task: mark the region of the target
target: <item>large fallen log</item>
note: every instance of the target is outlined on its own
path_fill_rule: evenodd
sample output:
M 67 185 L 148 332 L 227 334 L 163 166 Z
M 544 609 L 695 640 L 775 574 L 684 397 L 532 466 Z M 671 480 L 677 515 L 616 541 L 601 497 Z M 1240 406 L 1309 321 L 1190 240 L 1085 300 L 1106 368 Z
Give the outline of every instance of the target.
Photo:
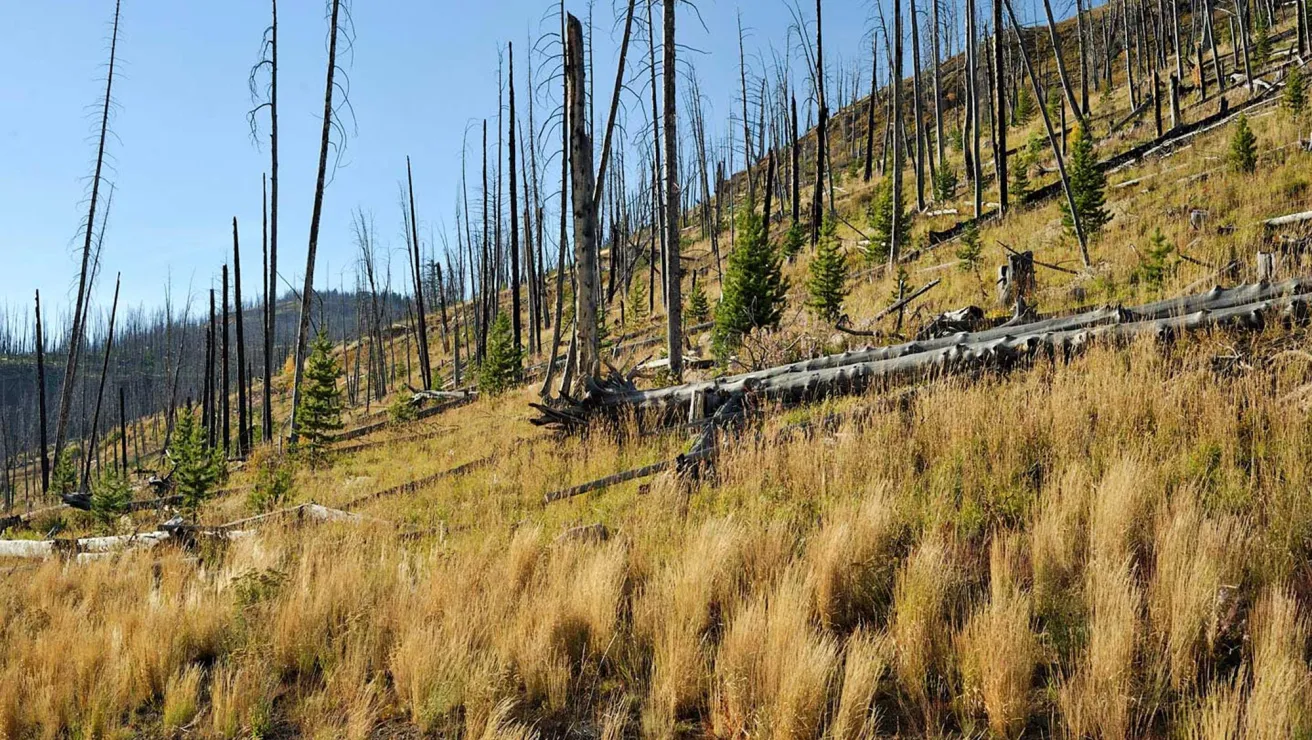
M 630 411 L 642 416 L 670 417 L 690 407 L 696 398 L 708 415 L 734 399 L 772 400 L 787 403 L 862 391 L 876 381 L 892 384 L 949 373 L 1007 367 L 1041 350 L 1068 355 L 1092 339 L 1103 337 L 1123 337 L 1235 325 L 1260 327 L 1262 314 L 1280 305 L 1300 312 L 1312 288 L 1306 281 L 1292 280 L 1277 284 L 1254 284 L 1162 301 L 1134 308 L 1108 307 L 1070 316 L 904 344 L 860 350 L 719 379 L 652 390 L 639 390 L 617 378 L 593 383 L 586 397 L 564 408 L 537 407 L 542 413 L 533 423 L 570 428 L 586 425 L 593 418 L 613 418 Z
M 34 520 L 43 516 L 56 514 L 70 508 L 76 508 L 67 503 L 33 510 L 28 512 L 0 517 L 0 534 L 12 527 L 25 525 Z M 130 501 L 125 508 L 125 513 L 129 513 L 148 510 L 168 506 L 174 506 L 182 502 L 182 498 L 179 494 L 168 496 Z

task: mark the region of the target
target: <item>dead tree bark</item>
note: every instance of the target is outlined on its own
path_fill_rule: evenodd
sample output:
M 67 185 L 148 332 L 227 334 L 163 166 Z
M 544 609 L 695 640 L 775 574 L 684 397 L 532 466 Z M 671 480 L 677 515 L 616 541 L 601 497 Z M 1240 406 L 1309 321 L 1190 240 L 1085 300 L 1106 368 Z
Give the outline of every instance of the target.
M 561 341 L 564 298 L 564 269 L 568 236 L 567 221 L 571 164 L 570 155 L 570 136 L 573 128 L 570 122 L 571 109 L 569 104 L 571 83 L 568 73 L 568 35 L 564 1 L 561 0 L 560 7 L 562 54 L 566 74 L 561 75 L 563 88 L 562 104 L 560 173 L 561 177 L 560 198 L 560 219 L 559 224 L 555 319 L 553 323 L 553 334 L 550 357 L 539 394 L 544 399 L 549 397 Z
M 966 36 L 968 77 L 967 81 L 968 117 L 971 134 L 970 159 L 974 214 L 977 219 L 982 215 L 982 178 L 983 164 L 981 158 L 981 139 L 979 109 L 978 72 L 977 68 L 978 34 L 976 16 L 976 6 L 974 0 L 966 0 L 967 26 Z
M 875 111 L 877 104 L 878 78 L 878 66 L 877 62 L 878 54 L 878 37 L 877 33 L 872 32 L 872 52 L 870 92 L 866 120 L 866 146 L 863 176 L 863 181 L 868 183 L 873 175 L 875 120 Z
M 668 254 L 666 271 L 667 325 L 669 370 L 674 379 L 681 379 L 683 367 L 681 282 L 682 276 L 680 233 L 681 195 L 678 174 L 678 132 L 677 125 L 675 11 L 678 0 L 664 0 L 663 76 L 664 80 L 664 143 L 666 151 L 665 172 L 667 247 Z
M 84 455 L 81 483 L 83 491 L 89 491 L 90 470 L 93 453 L 97 448 L 99 421 L 103 398 L 104 390 L 111 360 L 115 330 L 117 308 L 121 279 L 121 274 L 116 280 L 115 290 L 109 322 L 108 333 L 102 365 L 102 371 L 96 397 L 96 402 L 92 419 L 91 432 L 89 436 L 89 445 Z
M 420 368 L 421 382 L 426 390 L 433 387 L 431 369 L 422 273 L 422 266 L 411 164 L 409 156 L 407 156 L 407 188 L 409 204 L 409 223 L 412 271 L 417 319 L 418 351 Z
M 1052 45 L 1060 82 L 1070 107 L 1082 124 L 1084 123 L 1084 115 L 1068 77 L 1061 47 L 1061 42 L 1053 15 L 1050 0 L 1043 0 L 1049 33 L 1050 41 Z M 1041 107 L 1046 107 L 1046 100 L 1041 98 L 1038 101 Z M 1019 46 L 1024 47 L 1023 42 Z
M 86 220 L 80 273 L 72 324 L 59 403 L 55 443 L 51 467 L 57 470 L 60 457 L 67 438 L 68 423 L 78 371 L 85 328 L 84 321 L 85 307 L 88 299 L 93 233 L 104 162 L 116 58 L 117 35 L 119 24 L 121 0 L 116 0 L 112 30 L 108 70 L 101 112 L 96 162 L 93 176 Z
M 925 169 L 926 149 L 924 139 L 924 125 L 923 120 L 919 36 L 916 0 L 910 0 L 911 33 L 913 64 L 913 113 L 916 147 L 915 168 L 917 211 L 922 212 L 926 209 L 925 188 Z M 902 74 L 899 68 L 898 75 Z
M 744 39 L 741 17 L 741 9 L 738 13 L 738 35 L 742 123 L 744 150 L 744 165 L 749 203 L 755 203 L 755 182 L 752 168 L 753 158 L 748 111 L 748 97 L 747 78 L 745 62 Z
M 824 72 L 821 0 L 816 0 L 816 66 L 814 78 L 818 109 L 816 176 L 812 207 L 811 241 L 812 247 L 817 243 L 823 215 L 823 208 L 825 173 L 828 157 L 828 112 L 825 91 L 825 76 Z
M 510 248 L 511 312 L 513 340 L 516 354 L 522 352 L 521 295 L 520 284 L 519 243 L 518 184 L 516 141 L 516 120 L 513 51 L 513 43 L 508 43 L 509 60 L 508 69 L 509 107 L 508 124 L 508 156 L 510 211 Z
M 47 423 L 45 356 L 44 347 L 43 324 L 41 315 L 39 289 L 35 293 L 35 303 L 36 330 L 35 338 L 36 346 L 38 409 L 39 418 L 38 422 L 40 450 L 41 490 L 43 495 L 49 493 L 50 473 L 50 461 Z
M 994 147 L 995 151 L 995 179 L 998 185 L 1000 213 L 1005 215 L 1009 207 L 1008 189 L 1007 114 L 1007 105 L 1005 77 L 1004 32 L 1002 6 L 1004 0 L 993 0 L 993 23 L 994 37 L 993 49 L 995 108 L 993 115 L 995 135 Z
M 221 270 L 221 373 L 221 394 L 220 401 L 222 424 L 222 447 L 225 457 L 230 454 L 230 426 L 231 418 L 230 397 L 231 393 L 230 378 L 230 335 L 229 330 L 230 318 L 229 285 L 229 267 L 225 264 Z
M 125 479 L 129 476 L 128 459 L 128 451 L 125 403 L 125 391 L 124 386 L 119 385 L 119 412 L 121 467 L 122 473 Z
M 237 355 L 238 393 L 238 425 L 237 444 L 238 456 L 245 458 L 251 447 L 250 431 L 250 420 L 248 416 L 247 376 L 244 331 L 244 314 L 241 290 L 241 273 L 237 218 L 233 218 L 234 299 L 235 308 Z
M 898 206 L 902 201 L 903 138 L 902 115 L 902 86 L 901 78 L 903 67 L 901 0 L 893 0 L 894 23 L 892 64 L 890 68 L 890 77 L 892 85 L 892 110 L 890 120 L 892 134 L 892 200 L 893 204 L 889 243 L 888 266 L 892 266 L 897 262 L 901 245 L 899 235 L 902 229 L 903 214 Z
M 327 171 L 327 163 L 333 117 L 333 98 L 335 87 L 336 57 L 339 32 L 339 17 L 341 0 L 331 0 L 329 45 L 319 159 L 309 235 L 306 269 L 304 277 L 295 355 L 290 440 L 293 446 L 297 439 L 297 419 L 301 397 L 305 357 L 307 349 L 315 264 Z
M 252 98 L 257 98 L 256 73 L 267 64 L 269 68 L 269 85 L 267 99 L 250 112 L 253 133 L 255 116 L 261 108 L 268 106 L 270 117 L 270 170 L 268 180 L 269 191 L 263 201 L 263 230 L 265 257 L 264 291 L 264 357 L 262 401 L 264 441 L 270 442 L 273 438 L 272 400 L 273 356 L 276 337 L 277 299 L 277 268 L 279 181 L 278 75 L 278 33 L 277 0 L 271 0 L 272 21 L 266 32 L 268 57 L 261 60 L 252 71 L 250 81 Z
M 263 363 L 262 414 L 262 440 L 270 443 L 273 438 L 272 399 L 272 379 L 274 336 L 274 318 L 276 314 L 276 276 L 273 267 L 274 254 L 271 234 L 269 230 L 269 213 L 267 205 L 262 208 L 264 274 Z M 262 199 L 266 205 L 267 199 Z
M 587 390 L 584 381 L 596 377 L 600 370 L 596 296 L 597 273 L 595 242 L 597 226 L 595 204 L 592 198 L 595 184 L 592 162 L 592 142 L 588 133 L 586 107 L 586 84 L 581 23 L 572 14 L 567 17 L 566 55 L 567 101 L 569 119 L 572 171 L 576 285 L 575 294 L 578 380 L 575 385 L 575 395 L 580 396 Z
M 791 225 L 798 225 L 800 221 L 800 135 L 798 120 L 796 97 L 792 95 L 790 112 L 791 134 L 790 171 L 791 183 Z M 717 197 L 717 213 L 719 208 L 719 201 Z M 717 230 L 719 224 L 717 217 Z

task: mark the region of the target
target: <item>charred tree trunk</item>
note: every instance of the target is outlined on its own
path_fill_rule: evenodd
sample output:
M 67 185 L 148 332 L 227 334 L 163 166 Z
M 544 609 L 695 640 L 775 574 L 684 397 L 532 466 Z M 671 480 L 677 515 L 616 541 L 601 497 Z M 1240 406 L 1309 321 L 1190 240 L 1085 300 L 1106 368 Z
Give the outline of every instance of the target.
M 592 143 L 588 132 L 586 106 L 586 77 L 583 54 L 582 28 L 578 19 L 570 14 L 567 19 L 566 54 L 567 101 L 571 150 L 576 284 L 575 288 L 577 360 L 579 382 L 575 386 L 575 396 L 582 396 L 587 390 L 586 381 L 599 376 L 600 366 L 596 295 L 597 278 L 596 249 L 597 213 L 592 197 L 595 185 L 592 161 Z
M 520 282 L 519 243 L 518 182 L 516 140 L 516 121 L 513 43 L 508 45 L 509 62 L 508 71 L 509 105 L 508 128 L 508 157 L 510 212 L 510 249 L 511 313 L 513 340 L 516 354 L 522 352 L 521 298 Z
M 89 491 L 90 471 L 93 454 L 97 449 L 100 416 L 105 386 L 108 374 L 112 352 L 116 321 L 117 306 L 121 281 L 121 274 L 116 280 L 115 290 L 108 329 L 108 333 L 102 365 L 102 371 L 96 397 L 96 402 L 94 410 L 89 438 L 89 445 L 84 455 L 82 475 L 82 491 Z
M 417 216 L 410 158 L 407 155 L 407 186 L 409 205 L 409 214 L 411 258 L 413 269 L 413 281 L 417 319 L 416 325 L 421 382 L 425 390 L 431 390 L 433 386 L 427 327 L 422 270 L 422 260 L 419 242 Z
M 877 105 L 878 75 L 878 51 L 877 34 L 872 33 L 872 52 L 870 93 L 866 119 L 866 137 L 863 181 L 868 183 L 872 179 L 873 171 L 875 137 L 875 112 Z
M 668 254 L 666 279 L 668 352 L 670 374 L 677 380 L 682 378 L 682 321 L 681 280 L 682 276 L 680 233 L 681 196 L 678 175 L 678 132 L 677 125 L 675 11 L 678 0 L 664 0 L 663 76 L 664 80 L 664 143 L 666 151 L 665 171 L 667 247 Z
M 248 454 L 251 445 L 250 432 L 250 420 L 248 416 L 248 395 L 244 327 L 244 315 L 241 288 L 241 272 L 237 220 L 234 216 L 233 225 L 234 294 L 238 384 L 238 423 L 237 446 L 238 456 L 243 458 Z
M 51 467 L 56 470 L 67 437 L 68 427 L 85 330 L 84 320 L 85 308 L 88 298 L 93 234 L 108 133 L 108 118 L 111 106 L 116 55 L 117 35 L 122 0 L 116 0 L 112 30 L 109 63 L 101 112 L 97 153 L 86 220 L 80 272 L 72 324 L 59 403 L 55 443 Z
M 1005 76 L 1004 33 L 1002 6 L 1004 0 L 993 0 L 993 63 L 994 67 L 993 86 L 995 97 L 994 121 L 995 177 L 999 194 L 999 210 L 1003 215 L 1008 211 L 1009 205 L 1008 192 L 1007 131 L 1008 113 Z
M 791 219 L 793 226 L 800 223 L 800 135 L 798 120 L 796 96 L 792 96 L 790 109 L 791 137 L 790 169 L 791 185 Z M 720 206 L 719 200 L 717 197 L 717 213 Z M 719 226 L 719 221 L 717 217 L 717 231 Z M 717 178 L 717 183 L 721 178 Z
M 902 116 L 902 90 L 901 77 L 903 66 L 901 0 L 894 0 L 893 5 L 894 24 L 893 41 L 893 60 L 890 70 L 893 91 L 890 123 L 892 134 L 892 155 L 891 170 L 893 197 L 892 219 L 889 237 L 889 247 L 888 264 L 890 268 L 897 263 L 901 246 L 898 236 L 902 228 L 901 221 L 903 217 L 901 209 L 895 206 L 902 202 L 903 137 Z
M 51 466 L 47 424 L 45 359 L 43 327 L 40 305 L 39 289 L 35 294 L 36 335 L 35 333 L 37 369 L 38 419 L 40 453 L 41 487 L 42 494 L 47 494 L 49 489 Z
M 273 438 L 272 399 L 272 379 L 275 317 L 276 313 L 276 277 L 273 267 L 273 243 L 269 229 L 269 214 L 267 205 L 263 208 L 264 284 L 264 311 L 262 415 L 262 440 L 270 443 Z
M 821 0 L 816 0 L 816 68 L 814 77 L 818 109 L 818 118 L 816 160 L 816 175 L 812 206 L 811 243 L 814 248 L 818 240 L 823 214 L 824 185 L 828 153 L 827 149 L 828 113 L 825 92 L 825 76 L 824 72 Z
M 924 139 L 924 121 L 922 107 L 922 99 L 918 21 L 918 14 L 916 0 L 910 0 L 911 33 L 913 64 L 913 113 L 916 147 L 915 168 L 917 211 L 924 211 L 926 207 L 925 190 L 925 169 L 926 149 Z
M 1069 105 L 1076 116 L 1082 123 L 1084 118 L 1080 105 L 1068 77 L 1061 47 L 1061 42 L 1053 15 L 1050 0 L 1042 0 L 1047 20 L 1050 40 L 1052 45 L 1060 82 Z M 1039 99 L 1038 102 L 1041 107 L 1046 107 L 1046 99 Z M 1018 44 L 1023 48 L 1024 44 Z
M 335 88 L 336 56 L 339 31 L 338 25 L 341 0 L 332 0 L 330 17 L 329 46 L 319 158 L 309 234 L 306 269 L 301 297 L 300 313 L 295 354 L 290 442 L 294 445 L 297 439 L 297 418 L 300 404 L 306 352 L 308 345 L 314 272 L 327 171 L 327 164 L 333 113 L 333 96 Z

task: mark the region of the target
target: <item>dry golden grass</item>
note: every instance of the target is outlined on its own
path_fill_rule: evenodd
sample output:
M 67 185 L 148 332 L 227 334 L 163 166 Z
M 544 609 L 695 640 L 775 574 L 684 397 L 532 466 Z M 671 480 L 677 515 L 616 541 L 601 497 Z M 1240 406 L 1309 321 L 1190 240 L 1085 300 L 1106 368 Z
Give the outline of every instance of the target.
M 921 735 L 1222 738 L 1299 736 L 1312 723 L 1308 616 L 1312 603 L 1312 423 L 1286 395 L 1312 382 L 1312 367 L 1272 356 L 1308 346 L 1306 332 L 1274 330 L 1255 337 L 1221 335 L 1093 349 L 1065 364 L 1040 360 L 1009 375 L 935 380 L 895 404 L 852 397 L 773 415 L 725 444 L 713 480 L 685 483 L 667 475 L 544 507 L 543 493 L 676 455 L 688 445 L 684 434 L 552 436 L 528 425 L 530 389 L 489 399 L 374 437 L 388 442 L 297 473 L 294 499 L 339 507 L 373 491 L 479 460 L 485 465 L 411 494 L 369 501 L 359 511 L 384 522 L 274 528 L 190 555 L 166 550 L 91 563 L 55 562 L 0 572 L 0 737 L 163 735 L 180 726 L 193 737 L 418 735 L 477 738 L 749 736 L 862 738 Z M 1096 271 L 1076 277 L 1040 272 L 1042 310 L 1171 296 L 1211 270 L 1182 262 L 1159 288 L 1131 281 L 1139 246 L 1158 225 L 1189 256 L 1217 265 L 1258 245 L 1257 219 L 1309 207 L 1308 155 L 1287 147 L 1295 130 L 1281 115 L 1252 119 L 1266 154 L 1256 177 L 1211 171 L 1229 130 L 1196 139 L 1188 155 L 1145 161 L 1112 178 L 1142 183 L 1108 193 L 1116 218 L 1093 249 Z M 1001 242 L 1071 266 L 1077 253 L 1051 203 L 1018 211 L 982 230 L 985 266 L 1001 262 Z M 913 283 L 944 278 L 915 308 L 920 316 L 982 300 L 992 287 L 948 263 L 956 246 L 944 245 L 907 265 Z M 894 277 L 880 273 L 856 279 L 846 309 L 857 322 L 888 304 Z M 845 347 L 850 339 L 791 311 L 787 333 L 805 347 Z M 209 504 L 205 520 L 226 521 L 248 513 L 241 490 Z M 557 537 L 569 528 L 596 522 L 613 533 L 605 543 Z M 1242 354 L 1248 369 L 1218 373 L 1213 357 Z M 1189 208 L 1208 208 L 1211 226 L 1195 233 L 1186 223 Z M 845 180 L 851 219 L 869 187 Z M 787 267 L 799 306 L 806 257 Z M 1101 147 L 1108 152 L 1147 137 L 1143 126 Z M 913 241 L 947 222 L 916 218 Z M 790 424 L 836 418 L 799 434 Z M 1109 109 L 1126 108 L 1118 89 Z

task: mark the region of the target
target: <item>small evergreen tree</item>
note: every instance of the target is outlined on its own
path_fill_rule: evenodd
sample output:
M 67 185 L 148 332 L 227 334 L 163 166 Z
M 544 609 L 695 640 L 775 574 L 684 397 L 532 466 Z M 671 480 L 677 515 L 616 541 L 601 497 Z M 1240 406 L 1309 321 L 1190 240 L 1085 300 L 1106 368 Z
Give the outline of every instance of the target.
M 778 326 L 785 303 L 787 284 L 782 274 L 782 260 L 768 242 L 762 218 L 749 207 L 743 209 L 738 218 L 736 246 L 729 256 L 724 278 L 722 298 L 715 312 L 715 328 L 713 334 L 713 346 L 717 356 L 725 360 L 740 344 L 743 336 L 754 328 L 773 328 Z
M 255 480 L 248 498 L 248 505 L 254 512 L 268 512 L 280 506 L 288 497 L 292 489 L 294 477 L 294 469 L 289 459 L 270 454 L 257 461 Z
M 1154 288 L 1160 288 L 1174 267 L 1169 261 L 1170 255 L 1176 250 L 1158 226 L 1150 239 L 1150 243 L 1145 253 L 1140 256 L 1140 262 L 1131 275 L 1131 281 L 1144 284 Z
M 1011 170 L 1011 181 L 1008 187 L 1009 194 L 1018 201 L 1023 200 L 1031 190 L 1029 173 L 1031 158 L 1024 152 L 1020 152 L 1015 158 L 1014 165 Z
M 964 272 L 972 272 L 978 269 L 982 256 L 982 246 L 977 226 L 972 222 L 967 225 L 962 233 L 961 244 L 956 253 L 957 258 L 961 260 L 959 267 Z
M 954 198 L 959 184 L 958 175 L 954 167 L 947 163 L 941 163 L 933 179 L 933 191 L 935 200 L 941 202 L 949 201 Z
M 1306 108 L 1306 80 L 1301 67 L 1295 65 L 1287 78 L 1283 103 L 1284 107 L 1296 117 L 1300 116 Z
M 807 305 L 816 315 L 828 322 L 837 322 L 842 314 L 842 305 L 846 297 L 847 268 L 845 255 L 839 250 L 839 242 L 836 236 L 836 228 L 832 218 L 827 216 L 818 245 L 816 254 L 809 266 L 809 278 L 807 284 L 809 297 Z
M 874 200 L 868 212 L 868 221 L 873 232 L 871 240 L 865 250 L 866 259 L 872 263 L 882 262 L 888 258 L 891 245 L 893 215 L 895 206 L 900 215 L 898 222 L 898 243 L 903 246 L 908 242 L 910 227 L 905 208 L 905 192 L 894 204 L 892 177 L 887 177 L 877 188 Z
M 74 493 L 78 486 L 77 475 L 77 467 L 74 461 L 77 451 L 75 447 L 68 445 L 55 467 L 51 472 L 50 481 L 50 493 L 57 495 Z
M 1246 115 L 1240 113 L 1232 140 L 1229 154 L 1232 167 L 1237 171 L 1243 173 L 1252 173 L 1256 170 L 1257 158 L 1257 140 L 1250 128 Z
M 1019 126 L 1028 123 L 1033 117 L 1037 111 L 1036 103 L 1030 91 L 1027 87 L 1021 86 L 1016 94 L 1013 115 L 1013 125 Z
M 102 528 L 109 530 L 128 510 L 128 506 L 131 501 L 132 491 L 127 481 L 121 474 L 112 471 L 100 477 L 92 486 L 91 505 L 91 513 Z
M 688 303 L 684 313 L 689 324 L 697 324 L 705 322 L 710 314 L 709 302 L 701 284 L 694 282 L 688 295 Z
M 800 253 L 805 243 L 805 236 L 800 222 L 794 222 L 785 233 L 783 239 L 781 246 L 782 256 L 790 261 Z
M 487 353 L 479 373 L 478 384 L 480 392 L 490 395 L 497 395 L 512 387 L 520 371 L 520 354 L 514 343 L 509 314 L 503 310 L 493 322 L 488 336 Z
M 1077 124 L 1074 134 L 1068 171 L 1068 176 L 1080 226 L 1087 238 L 1094 238 L 1112 218 L 1105 206 L 1106 179 L 1097 162 L 1094 151 L 1094 142 L 1087 128 Z M 1062 221 L 1069 235 L 1075 235 L 1074 223 L 1068 204 L 1063 199 L 1061 206 L 1063 216 Z
M 646 317 L 648 305 L 646 284 L 640 279 L 636 279 L 631 282 L 627 297 L 627 318 L 629 322 L 636 323 Z
M 336 383 L 342 372 L 333 353 L 333 347 L 326 334 L 321 331 L 312 344 L 305 371 L 305 385 L 298 415 L 300 446 L 312 460 L 320 459 L 326 452 L 332 433 L 342 428 L 341 412 L 342 408 L 341 392 Z
M 226 473 L 226 466 L 219 448 L 209 448 L 204 429 L 196 417 L 194 410 L 189 406 L 179 415 L 172 439 L 173 443 L 168 453 L 174 465 L 173 480 L 177 491 L 182 498 L 182 510 L 192 517 L 196 514 Z
M 1255 67 L 1264 66 L 1269 61 L 1272 51 L 1272 42 L 1270 37 L 1269 26 L 1264 13 L 1258 12 L 1255 19 L 1256 25 L 1253 48 L 1253 62 Z

